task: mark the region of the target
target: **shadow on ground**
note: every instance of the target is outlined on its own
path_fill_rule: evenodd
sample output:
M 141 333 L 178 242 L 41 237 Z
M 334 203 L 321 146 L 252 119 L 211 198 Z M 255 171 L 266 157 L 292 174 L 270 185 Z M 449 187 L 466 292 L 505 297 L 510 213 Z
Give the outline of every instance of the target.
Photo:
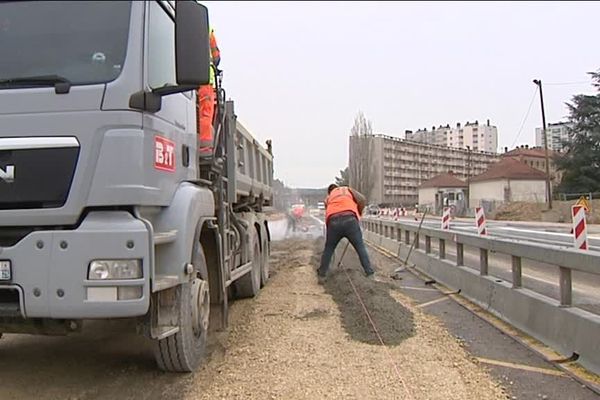
M 337 265 L 342 254 L 340 243 L 336 252 L 336 256 L 330 268 L 328 278 L 324 285 L 326 292 L 331 295 L 340 310 L 343 328 L 353 340 L 375 345 L 381 344 L 352 286 L 353 283 L 386 346 L 387 345 L 394 346 L 415 335 L 415 330 L 413 313 L 394 299 L 391 294 L 395 289 L 392 284 L 370 280 L 365 277 L 356 254 L 352 248 L 348 248 L 343 260 L 343 266 L 338 269 Z M 311 263 L 316 270 L 319 265 L 324 243 L 323 239 L 314 241 Z

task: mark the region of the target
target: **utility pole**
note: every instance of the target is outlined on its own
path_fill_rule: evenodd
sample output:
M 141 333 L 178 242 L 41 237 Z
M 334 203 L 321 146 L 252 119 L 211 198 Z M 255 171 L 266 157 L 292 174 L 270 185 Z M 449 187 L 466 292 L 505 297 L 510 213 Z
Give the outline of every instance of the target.
M 552 211 L 552 193 L 550 177 L 550 168 L 549 157 L 548 142 L 546 125 L 544 103 L 543 99 L 542 84 L 541 80 L 537 79 L 533 79 L 533 83 L 537 85 L 539 89 L 541 106 L 542 120 L 543 127 L 542 130 L 545 154 L 546 180 L 546 189 L 548 205 L 548 209 Z
M 465 201 L 466 199 L 466 206 L 468 210 L 470 207 L 470 185 L 471 165 L 471 148 L 470 146 L 466 146 L 467 150 L 468 150 L 467 159 L 467 195 Z

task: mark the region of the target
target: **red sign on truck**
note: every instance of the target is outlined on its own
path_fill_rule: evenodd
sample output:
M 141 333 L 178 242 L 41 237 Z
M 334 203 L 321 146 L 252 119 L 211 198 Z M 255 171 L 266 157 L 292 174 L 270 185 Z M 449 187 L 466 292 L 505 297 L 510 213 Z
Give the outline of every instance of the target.
M 175 143 L 163 137 L 159 136 L 155 136 L 155 150 L 154 167 L 159 170 L 171 172 L 175 172 Z

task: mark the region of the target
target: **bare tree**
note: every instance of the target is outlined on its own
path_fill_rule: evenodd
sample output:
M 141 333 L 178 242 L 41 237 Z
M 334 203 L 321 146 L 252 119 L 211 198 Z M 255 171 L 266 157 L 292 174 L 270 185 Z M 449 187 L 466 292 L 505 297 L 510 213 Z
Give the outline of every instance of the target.
M 373 141 L 372 124 L 360 110 L 355 118 L 353 127 L 351 129 L 349 163 L 350 177 L 349 175 L 350 186 L 354 188 L 363 194 L 369 199 L 374 186 L 374 177 L 372 163 L 374 161 L 373 152 Z

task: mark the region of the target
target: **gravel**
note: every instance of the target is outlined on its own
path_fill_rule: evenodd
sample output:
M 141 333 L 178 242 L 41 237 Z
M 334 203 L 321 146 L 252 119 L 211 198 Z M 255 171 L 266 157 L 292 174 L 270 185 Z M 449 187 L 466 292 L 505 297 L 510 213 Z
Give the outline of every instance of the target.
M 187 383 L 177 397 L 188 399 L 499 399 L 507 398 L 499 384 L 479 365 L 471 359 L 458 340 L 448 333 L 438 320 L 419 311 L 387 282 L 366 280 L 354 252 L 349 250 L 344 261 L 344 266 L 371 315 L 384 341 L 385 347 L 378 340 L 344 272 L 334 270 L 325 285 L 318 285 L 315 273 L 323 242 L 311 240 L 273 242 L 272 268 L 275 274 L 257 298 L 233 302 L 230 309 L 230 325 L 228 330 L 213 336 L 210 348 L 211 356 L 203 368 L 186 379 Z

